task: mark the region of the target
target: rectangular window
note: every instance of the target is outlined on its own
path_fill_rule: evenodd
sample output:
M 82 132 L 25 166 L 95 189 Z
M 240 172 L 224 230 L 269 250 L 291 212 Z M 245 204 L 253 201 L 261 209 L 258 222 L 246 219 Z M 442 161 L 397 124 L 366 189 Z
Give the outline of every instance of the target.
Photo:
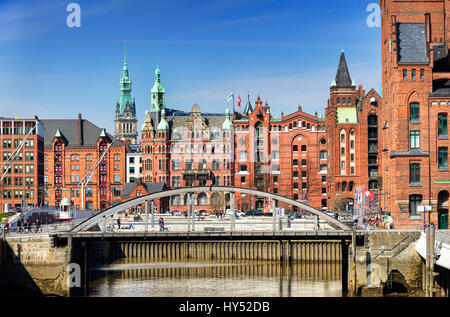
M 447 114 L 439 114 L 438 117 L 438 136 L 439 138 L 443 138 L 447 137 L 448 139 L 448 118 Z
M 172 160 L 172 170 L 180 170 L 180 160 L 176 159 L 174 160 Z
M 438 149 L 438 166 L 439 168 L 448 169 L 448 148 L 446 147 L 442 147 Z
M 279 160 L 279 152 L 277 151 L 272 151 L 272 159 L 275 160 Z
M 416 69 L 412 69 L 412 81 L 416 81 Z
M 407 81 L 407 70 L 405 69 L 403 69 L 403 81 Z
M 419 103 L 411 103 L 410 106 L 410 120 L 420 120 L 420 107 Z
M 410 166 L 410 183 L 420 183 L 421 179 L 421 173 L 420 164 L 418 163 L 411 163 Z
M 320 160 L 327 160 L 327 151 L 321 151 L 320 154 Z
M 114 182 L 116 183 L 120 183 L 120 174 L 115 174 L 114 177 Z
M 423 81 L 424 81 L 424 69 L 420 69 L 420 80 Z
M 241 184 L 245 184 L 245 176 L 242 176 L 241 179 Z
M 239 154 L 239 161 L 247 161 L 247 152 L 245 151 L 240 151 Z
M 411 195 L 409 201 L 410 216 L 420 216 L 420 212 L 418 210 L 418 205 L 419 207 L 422 200 L 422 196 L 420 195 Z
M 413 149 L 420 149 L 420 132 L 418 131 L 411 131 L 410 134 L 410 148 Z

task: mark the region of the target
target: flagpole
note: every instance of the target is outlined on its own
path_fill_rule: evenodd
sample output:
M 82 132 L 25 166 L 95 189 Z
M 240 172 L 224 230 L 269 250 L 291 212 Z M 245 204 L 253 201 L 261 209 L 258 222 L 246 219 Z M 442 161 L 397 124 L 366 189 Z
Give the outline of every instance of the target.
M 234 118 L 235 110 L 235 105 L 234 92 L 233 94 L 233 116 Z

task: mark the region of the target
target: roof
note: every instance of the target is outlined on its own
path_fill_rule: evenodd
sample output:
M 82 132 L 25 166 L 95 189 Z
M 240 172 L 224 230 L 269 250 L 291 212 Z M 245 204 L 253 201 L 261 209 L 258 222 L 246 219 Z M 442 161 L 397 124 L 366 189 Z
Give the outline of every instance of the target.
M 166 183 L 142 183 L 142 184 L 149 194 L 156 192 L 158 192 L 164 190 L 165 184 Z M 138 186 L 138 183 L 126 183 L 124 186 L 122 196 L 124 197 L 128 197 L 133 190 Z
M 358 123 L 357 112 L 355 107 L 341 107 L 337 108 L 337 118 L 338 124 L 356 124 Z
M 424 23 L 398 23 L 397 26 L 398 59 L 398 63 L 428 63 L 429 59 L 427 55 L 426 40 L 426 29 Z
M 335 80 L 332 84 L 332 85 L 335 83 L 337 87 L 349 87 L 353 86 L 353 83 L 349 73 L 344 51 L 342 51 L 336 75 Z
M 78 138 L 79 138 L 79 124 L 80 120 L 82 124 L 81 135 L 83 146 L 90 147 L 95 147 L 102 131 L 103 130 L 86 119 L 45 119 L 40 121 L 42 122 L 45 130 L 44 135 L 44 147 L 50 147 L 58 130 L 67 143 L 66 147 L 76 147 L 80 146 Z M 112 146 L 114 147 L 119 146 L 123 146 L 124 142 L 117 140 Z M 108 133 L 105 134 L 112 140 L 114 137 Z
M 429 96 L 450 96 L 450 80 L 444 79 L 441 79 L 433 81 L 433 92 L 429 94 L 431 95 Z

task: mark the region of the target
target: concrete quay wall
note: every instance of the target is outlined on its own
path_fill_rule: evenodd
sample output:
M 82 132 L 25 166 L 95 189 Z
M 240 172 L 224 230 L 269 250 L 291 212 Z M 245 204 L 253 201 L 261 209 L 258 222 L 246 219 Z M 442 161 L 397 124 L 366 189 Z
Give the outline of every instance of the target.
M 351 251 L 349 257 L 349 293 L 358 296 L 379 296 L 394 295 L 423 296 L 422 285 L 422 260 L 415 250 L 415 245 L 420 237 L 420 231 L 396 230 L 388 231 L 375 231 L 367 232 L 365 236 L 364 241 L 356 244 L 356 248 L 350 248 L 356 251 L 354 255 Z
M 67 246 L 57 247 L 53 246 L 53 240 L 49 235 L 40 234 L 38 235 L 29 235 L 10 237 L 6 237 L 4 245 L 5 250 L 4 254 L 2 276 L 0 283 L 0 293 L 5 296 L 69 296 L 68 275 L 69 251 Z

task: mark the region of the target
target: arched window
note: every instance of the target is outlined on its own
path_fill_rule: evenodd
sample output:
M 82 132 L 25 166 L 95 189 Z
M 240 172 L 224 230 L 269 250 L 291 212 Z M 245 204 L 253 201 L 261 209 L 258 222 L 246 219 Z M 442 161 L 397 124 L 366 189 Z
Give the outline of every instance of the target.
M 199 193 L 197 197 L 197 205 L 202 206 L 206 206 L 207 204 L 207 194 L 205 193 Z

